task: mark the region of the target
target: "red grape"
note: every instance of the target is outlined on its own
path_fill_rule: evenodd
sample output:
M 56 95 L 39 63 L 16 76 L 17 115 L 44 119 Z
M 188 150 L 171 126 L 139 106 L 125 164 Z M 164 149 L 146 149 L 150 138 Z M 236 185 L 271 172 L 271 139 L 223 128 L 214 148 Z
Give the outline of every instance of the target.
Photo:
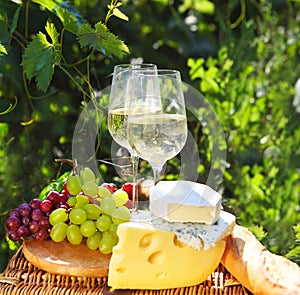
M 38 230 L 35 234 L 35 236 L 34 234 L 36 240 L 45 240 L 49 237 L 49 233 L 47 229 L 44 229 L 42 228 Z
M 32 233 L 36 233 L 39 229 L 39 224 L 38 222 L 33 220 L 34 221 L 30 221 L 28 225 L 29 231 Z
M 67 188 L 67 182 L 64 182 L 63 187 L 63 189 L 61 193 L 66 194 L 64 195 L 69 195 L 69 192 Z
M 59 193 L 55 191 L 51 191 L 47 196 L 47 200 L 51 201 L 54 205 L 55 204 L 59 202 Z
M 58 202 L 60 202 L 64 204 L 67 203 L 68 198 L 67 195 L 65 195 L 61 193 L 62 194 L 59 194 L 58 198 Z
M 39 222 L 39 226 L 40 228 L 49 229 L 51 226 L 49 220 L 50 219 L 46 216 L 44 216 L 40 218 Z
M 31 234 L 30 233 L 28 226 L 22 225 L 18 228 L 17 233 L 20 235 L 18 236 L 25 238 L 23 237 L 27 237 Z
M 52 208 L 52 202 L 49 200 L 45 200 L 41 202 L 40 206 L 40 210 L 43 212 L 47 212 L 51 210 Z
M 20 240 L 20 235 L 15 231 L 10 231 L 8 234 L 9 239 L 14 242 L 16 242 Z
M 116 184 L 112 183 L 104 183 L 100 185 L 106 188 L 112 193 L 113 193 L 118 189 Z
M 42 216 L 44 216 L 44 214 L 40 209 L 37 209 L 33 210 L 31 217 L 33 220 L 38 221 L 39 221 Z
M 19 207 L 20 216 L 30 216 L 32 212 L 32 210 L 30 206 L 27 204 L 26 203 L 19 205 L 18 209 Z
M 132 197 L 133 189 L 133 184 L 131 183 L 125 183 L 122 185 L 122 189 L 127 192 L 127 193 L 130 198 Z
M 32 199 L 29 203 L 29 205 L 33 210 L 38 209 L 39 209 L 39 208 L 41 201 L 38 199 Z
M 22 225 L 28 225 L 30 221 L 30 217 L 29 216 L 25 216 L 21 218 L 22 222 Z
M 20 218 L 20 212 L 19 208 L 17 208 L 13 209 L 10 213 L 10 216 L 14 216 L 18 218 Z
M 125 206 L 129 209 L 131 209 L 133 205 L 132 201 L 130 200 L 129 200 L 125 203 L 124 207 Z
M 14 216 L 12 216 L 8 218 L 5 223 L 6 229 L 9 231 L 17 231 L 18 229 L 21 225 L 20 219 Z

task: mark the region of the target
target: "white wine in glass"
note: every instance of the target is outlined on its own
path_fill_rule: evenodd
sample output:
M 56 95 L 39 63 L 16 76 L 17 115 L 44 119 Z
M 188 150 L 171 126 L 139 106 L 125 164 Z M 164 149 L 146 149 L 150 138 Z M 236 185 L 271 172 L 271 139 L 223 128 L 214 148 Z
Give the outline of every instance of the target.
M 132 168 L 132 173 L 133 193 L 132 198 L 133 206 L 131 210 L 133 212 L 138 212 L 138 207 L 137 180 L 137 174 L 139 157 L 131 147 L 128 140 L 127 131 L 128 128 L 127 123 L 129 107 L 129 103 L 131 98 L 131 80 L 133 75 L 137 72 L 145 73 L 156 72 L 157 67 L 153 64 L 147 64 L 122 64 L 114 66 L 114 70 L 111 88 L 108 115 L 108 129 L 113 139 L 121 146 L 127 149 L 131 156 Z
M 157 73 L 138 73 L 132 77 L 132 92 L 128 115 L 128 131 L 129 144 L 139 157 L 149 162 L 153 170 L 155 184 L 159 179 L 161 171 L 166 161 L 174 157 L 181 151 L 185 144 L 187 137 L 187 123 L 184 100 L 180 72 L 175 70 L 157 70 Z

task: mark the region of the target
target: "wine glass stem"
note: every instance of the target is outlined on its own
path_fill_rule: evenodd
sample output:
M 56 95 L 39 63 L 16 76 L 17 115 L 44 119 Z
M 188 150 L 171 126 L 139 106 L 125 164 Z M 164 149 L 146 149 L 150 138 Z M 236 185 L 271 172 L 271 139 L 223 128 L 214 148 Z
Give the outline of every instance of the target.
M 132 181 L 133 185 L 132 192 L 132 207 L 131 211 L 134 212 L 138 212 L 138 188 L 137 179 L 138 167 L 139 157 L 136 155 L 132 153 L 131 155 L 132 167 Z
M 154 181 L 155 184 L 159 181 L 162 168 L 162 166 L 152 166 Z

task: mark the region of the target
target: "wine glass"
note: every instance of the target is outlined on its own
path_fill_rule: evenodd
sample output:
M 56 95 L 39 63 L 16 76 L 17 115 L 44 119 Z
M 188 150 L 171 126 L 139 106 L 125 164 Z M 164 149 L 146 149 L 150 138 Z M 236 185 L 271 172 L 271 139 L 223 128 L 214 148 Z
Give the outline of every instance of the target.
M 131 81 L 131 91 L 132 91 L 128 115 L 128 128 L 127 133 L 131 149 L 141 158 L 149 162 L 153 170 L 155 184 L 159 180 L 162 169 L 166 161 L 176 156 L 181 150 L 185 144 L 187 137 L 187 123 L 184 98 L 183 93 L 180 72 L 176 70 L 157 70 L 156 73 L 148 73 L 138 72 L 133 75 Z
M 114 68 L 112 83 L 111 88 L 108 115 L 108 128 L 111 135 L 116 142 L 121 146 L 127 149 L 131 156 L 132 170 L 132 181 L 133 185 L 132 202 L 132 212 L 137 212 L 138 208 L 137 181 L 137 174 L 139 157 L 131 147 L 129 144 L 127 134 L 127 126 L 128 108 L 131 92 L 131 87 L 130 80 L 135 72 L 142 72 L 146 73 L 152 71 L 156 72 L 157 66 L 153 64 L 142 63 L 144 64 L 124 64 L 116 65 Z

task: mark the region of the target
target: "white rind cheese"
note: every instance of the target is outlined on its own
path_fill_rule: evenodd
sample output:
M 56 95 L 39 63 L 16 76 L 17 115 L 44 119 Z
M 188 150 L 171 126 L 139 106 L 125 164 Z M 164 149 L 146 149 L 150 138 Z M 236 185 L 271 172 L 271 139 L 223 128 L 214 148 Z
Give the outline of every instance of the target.
M 219 218 L 221 207 L 221 195 L 210 187 L 206 185 L 189 181 L 161 181 L 153 187 L 150 192 L 150 205 L 149 207 L 152 213 L 156 216 L 171 222 L 192 222 L 197 223 L 214 224 Z

